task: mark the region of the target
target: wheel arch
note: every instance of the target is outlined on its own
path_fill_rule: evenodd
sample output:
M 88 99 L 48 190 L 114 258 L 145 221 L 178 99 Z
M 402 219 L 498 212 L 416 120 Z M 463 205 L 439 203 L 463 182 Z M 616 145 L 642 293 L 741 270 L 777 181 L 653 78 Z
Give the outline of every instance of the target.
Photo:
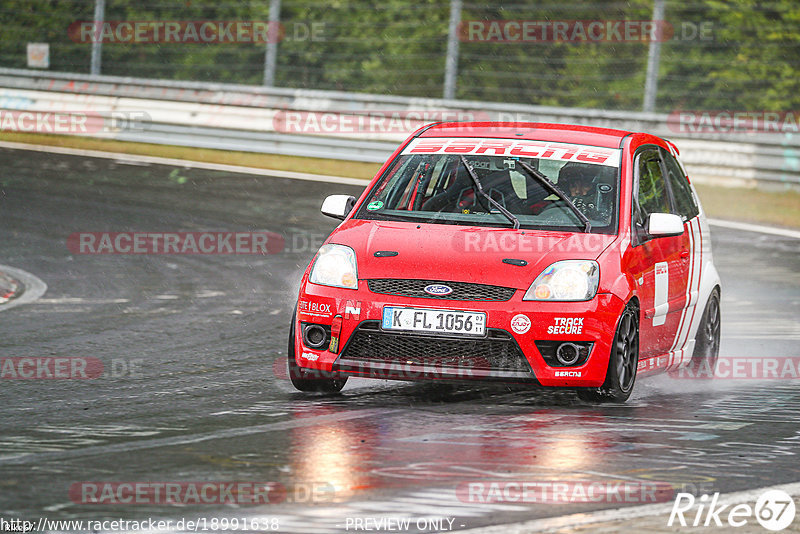
M 694 313 L 689 329 L 687 340 L 695 340 L 699 326 L 702 320 L 703 312 L 713 292 L 717 291 L 721 301 L 722 284 L 718 273 L 712 259 L 710 258 L 704 263 L 698 290 L 697 302 L 693 303 Z

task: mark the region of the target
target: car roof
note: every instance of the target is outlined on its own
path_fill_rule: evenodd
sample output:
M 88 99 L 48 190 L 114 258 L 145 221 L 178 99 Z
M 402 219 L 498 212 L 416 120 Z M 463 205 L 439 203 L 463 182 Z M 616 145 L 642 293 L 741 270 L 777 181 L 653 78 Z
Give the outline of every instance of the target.
M 578 125 L 528 122 L 450 122 L 431 125 L 419 133 L 417 137 L 461 137 L 525 139 L 580 144 L 609 148 L 620 148 L 622 139 L 635 132 L 622 130 Z

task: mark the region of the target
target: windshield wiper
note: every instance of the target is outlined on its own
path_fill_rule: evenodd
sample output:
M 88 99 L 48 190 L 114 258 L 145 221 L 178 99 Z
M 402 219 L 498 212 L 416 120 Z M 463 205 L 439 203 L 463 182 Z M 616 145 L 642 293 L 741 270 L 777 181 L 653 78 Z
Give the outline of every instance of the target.
M 403 213 L 396 213 L 400 210 L 391 210 L 391 213 L 386 211 L 382 211 L 378 214 L 382 217 L 398 221 L 402 221 L 413 220 L 417 221 L 426 217 L 424 215 L 418 212 L 408 212 L 404 211 Z M 375 212 L 371 212 L 375 215 L 379 215 Z
M 474 171 L 467 161 L 463 154 L 460 158 L 472 180 L 476 187 L 478 193 L 483 197 L 512 223 L 515 230 L 520 228 L 520 223 L 518 218 L 484 192 L 482 185 Z
M 562 190 L 552 182 L 542 173 L 528 164 L 518 159 L 518 162 L 526 172 L 530 176 L 535 179 L 549 191 L 554 194 L 560 197 L 570 208 L 584 225 L 584 232 L 591 232 L 591 223 L 586 215 L 576 207 L 563 190 Z

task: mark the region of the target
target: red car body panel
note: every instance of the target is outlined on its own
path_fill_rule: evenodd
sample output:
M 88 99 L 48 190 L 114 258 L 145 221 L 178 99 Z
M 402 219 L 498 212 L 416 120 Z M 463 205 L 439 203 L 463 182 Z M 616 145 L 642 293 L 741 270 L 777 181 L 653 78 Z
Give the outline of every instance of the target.
M 642 145 L 654 145 L 677 154 L 674 144 L 648 134 L 582 126 L 529 123 L 451 123 L 424 127 L 407 139 L 383 165 L 344 221 L 333 232 L 325 243 L 347 245 L 355 251 L 358 269 L 358 290 L 310 284 L 311 262 L 302 279 L 294 332 L 295 361 L 301 368 L 335 371 L 343 351 L 355 329 L 365 321 L 381 321 L 383 306 L 391 306 L 485 312 L 488 327 L 509 332 L 522 350 L 537 382 L 544 386 L 573 387 L 600 387 L 605 380 L 614 332 L 624 307 L 633 300 L 638 301 L 640 312 L 640 374 L 667 370 L 686 363 L 700 313 L 709 282 L 719 283 L 713 276 L 701 292 L 700 261 L 696 261 L 704 226 L 695 219 L 686 222 L 683 235 L 656 239 L 631 247 L 631 219 L 633 186 L 633 155 Z M 621 149 L 618 230 L 616 234 L 546 231 L 352 219 L 373 186 L 414 137 L 460 137 L 524 139 Z M 535 278 L 553 262 L 574 259 L 598 261 L 600 268 L 600 283 L 596 296 L 589 301 L 571 302 L 522 301 L 523 296 Z M 437 280 L 485 284 L 516 289 L 512 298 L 503 302 L 425 299 L 373 293 L 365 281 L 375 278 Z M 593 341 L 590 356 L 582 366 L 570 367 L 565 377 L 564 368 L 548 366 L 534 341 Z M 339 350 L 334 353 L 324 347 L 317 351 L 303 345 L 300 324 L 310 322 L 329 326 L 336 315 L 342 318 Z M 349 370 L 352 375 L 405 379 L 424 378 L 457 378 L 428 369 L 428 375 L 415 368 L 385 370 L 366 367 Z M 667 308 L 655 306 L 655 276 L 668 277 L 668 303 Z M 548 333 L 569 318 L 582 323 L 580 333 Z M 522 313 L 530 319 L 530 327 L 525 333 L 515 333 L 510 326 L 513 318 Z M 483 371 L 476 370 L 464 379 L 492 378 Z M 511 265 L 502 261 L 509 258 L 527 260 L 526 266 Z M 398 254 L 391 257 L 376 257 L 374 252 L 389 250 Z
M 458 256 L 464 261 L 447 263 L 447 278 L 452 281 L 468 281 L 527 290 L 534 278 L 553 261 L 575 259 L 577 250 L 584 259 L 595 259 L 617 236 L 602 234 L 586 234 L 567 232 L 553 232 L 429 224 L 416 224 L 400 222 L 353 220 L 337 229 L 335 243 L 346 244 L 356 251 L 360 279 L 387 278 L 419 278 L 409 273 L 428 273 L 441 270 L 443 258 Z M 523 257 L 528 261 L 528 265 L 520 267 L 502 263 L 503 258 Z M 397 258 L 375 258 L 374 251 L 389 250 L 398 252 Z M 587 251 L 592 255 L 586 258 Z

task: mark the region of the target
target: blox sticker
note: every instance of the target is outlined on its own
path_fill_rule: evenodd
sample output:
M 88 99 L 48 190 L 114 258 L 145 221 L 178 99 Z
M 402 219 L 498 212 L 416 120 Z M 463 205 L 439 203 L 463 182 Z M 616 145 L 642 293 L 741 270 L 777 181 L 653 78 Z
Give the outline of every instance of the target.
M 333 316 L 334 304 L 334 299 L 316 299 L 314 300 L 300 300 L 298 303 L 298 314 L 301 319 L 316 318 L 329 318 Z

